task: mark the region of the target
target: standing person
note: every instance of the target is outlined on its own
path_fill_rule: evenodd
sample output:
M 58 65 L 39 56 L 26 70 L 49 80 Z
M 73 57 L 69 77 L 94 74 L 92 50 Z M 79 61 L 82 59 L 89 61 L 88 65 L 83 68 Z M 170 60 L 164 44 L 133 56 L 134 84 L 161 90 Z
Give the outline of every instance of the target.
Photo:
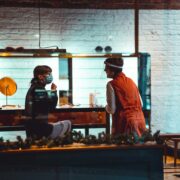
M 62 137 L 67 133 L 71 131 L 71 124 L 70 120 L 60 121 L 56 123 L 48 123 L 48 113 L 54 109 L 56 107 L 58 99 L 57 94 L 57 90 L 56 92 L 57 86 L 51 81 L 53 81 L 52 70 L 49 66 L 44 65 L 40 65 L 35 67 L 33 72 L 34 76 L 31 81 L 31 85 L 27 93 L 25 103 L 25 112 L 27 117 L 28 115 L 28 120 L 26 124 L 26 131 L 27 137 L 33 137 L 37 138 L 48 137 L 54 138 L 58 137 Z M 51 89 L 50 91 L 46 91 L 45 87 L 47 84 L 51 84 Z
M 142 110 L 142 103 L 138 88 L 135 84 L 132 79 L 128 78 L 122 71 L 123 65 L 123 59 L 121 58 L 109 58 L 104 61 L 105 67 L 105 71 L 107 75 L 107 78 L 112 78 L 112 80 L 107 83 L 107 92 L 106 90 L 107 100 L 106 111 L 111 114 L 112 114 L 112 133 L 113 135 L 122 134 L 128 134 L 133 133 L 134 135 L 138 135 L 140 138 L 144 131 L 146 131 L 145 120 Z

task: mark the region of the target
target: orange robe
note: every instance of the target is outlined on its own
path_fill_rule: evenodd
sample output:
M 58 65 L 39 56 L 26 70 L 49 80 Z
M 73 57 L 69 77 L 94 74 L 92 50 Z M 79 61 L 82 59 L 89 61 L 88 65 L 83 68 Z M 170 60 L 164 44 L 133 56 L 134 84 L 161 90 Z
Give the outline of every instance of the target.
M 124 133 L 128 134 L 136 132 L 139 137 L 140 137 L 145 130 L 146 130 L 144 114 L 143 115 L 139 91 L 135 83 L 122 72 L 123 73 L 119 73 L 117 77 L 116 77 L 111 81 L 110 82 L 115 92 L 116 102 L 116 110 L 112 117 L 112 134 L 120 134 Z

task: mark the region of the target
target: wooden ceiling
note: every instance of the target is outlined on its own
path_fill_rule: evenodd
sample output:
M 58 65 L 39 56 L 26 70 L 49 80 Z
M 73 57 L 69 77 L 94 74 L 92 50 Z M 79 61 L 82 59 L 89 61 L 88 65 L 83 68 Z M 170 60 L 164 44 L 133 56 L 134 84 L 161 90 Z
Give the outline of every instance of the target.
M 131 9 L 135 8 L 135 2 L 138 2 L 138 5 L 139 9 L 180 9 L 180 0 L 0 0 L 0 7 L 31 7 L 40 8 L 38 7 L 45 8 L 62 8 L 89 9 Z

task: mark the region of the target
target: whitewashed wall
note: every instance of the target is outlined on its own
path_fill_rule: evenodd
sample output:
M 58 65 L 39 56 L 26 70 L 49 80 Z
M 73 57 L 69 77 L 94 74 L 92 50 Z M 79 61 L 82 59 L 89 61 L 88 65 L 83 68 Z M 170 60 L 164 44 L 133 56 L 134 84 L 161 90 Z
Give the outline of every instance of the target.
M 151 83 L 152 91 L 152 131 L 159 129 L 164 132 L 180 132 L 180 108 L 179 104 L 180 98 L 180 82 L 179 78 L 180 74 L 179 67 L 180 63 L 179 58 L 180 52 L 179 48 L 180 42 L 180 11 L 176 10 L 140 10 L 140 51 L 150 53 L 152 57 L 152 79 Z M 93 53 L 96 46 L 100 45 L 103 47 L 109 45 L 113 48 L 113 52 L 134 52 L 134 25 L 133 10 L 109 10 L 55 9 L 41 9 L 41 47 L 54 46 L 67 49 L 68 52 L 75 53 Z M 16 47 L 21 46 L 25 48 L 39 48 L 39 41 L 38 36 L 39 30 L 38 9 L 26 8 L 0 8 L 0 48 L 4 48 L 8 46 Z M 2 60 L 0 66 L 0 77 L 8 71 L 20 74 L 18 73 L 26 74 L 26 70 L 21 65 L 21 71 L 19 71 L 14 68 L 9 68 L 5 69 L 1 64 L 5 64 L 5 60 Z M 14 65 L 18 62 L 14 59 L 12 67 L 17 67 Z M 97 63 L 96 69 L 101 69 L 102 67 Z M 92 62 L 86 62 L 90 64 Z
M 42 47 L 54 46 L 58 46 L 60 48 L 64 48 L 68 51 L 72 53 L 89 52 L 95 52 L 94 50 L 96 46 L 100 45 L 104 47 L 108 45 L 113 46 L 113 51 L 116 52 L 134 51 L 133 36 L 134 36 L 133 29 L 133 22 L 134 22 L 132 10 L 103 10 L 63 9 L 50 9 L 42 8 L 40 11 L 41 39 L 41 43 L 40 43 Z M 31 8 L 6 8 L 2 7 L 4 8 L 0 8 L 0 41 L 1 39 L 0 47 L 12 46 L 15 47 L 22 46 L 26 48 L 39 48 L 39 16 L 38 8 L 33 9 Z
M 159 129 L 164 132 L 180 132 L 180 75 L 180 10 L 140 10 L 140 51 L 145 51 L 151 53 L 151 60 L 152 64 L 151 67 L 152 71 L 151 76 L 151 85 L 152 111 L 152 129 L 154 130 Z

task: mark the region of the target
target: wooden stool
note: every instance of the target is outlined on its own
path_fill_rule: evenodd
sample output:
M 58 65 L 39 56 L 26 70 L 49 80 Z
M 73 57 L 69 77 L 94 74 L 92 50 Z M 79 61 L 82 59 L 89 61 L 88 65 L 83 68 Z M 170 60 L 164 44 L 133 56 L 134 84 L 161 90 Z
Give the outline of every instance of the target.
M 180 141 L 180 134 L 162 134 L 159 136 L 165 140 L 164 150 L 165 162 L 166 164 L 167 157 L 167 153 L 168 143 L 166 142 L 171 141 L 173 143 L 173 147 L 171 148 L 173 148 L 174 156 L 174 167 L 175 167 L 177 163 L 175 162 L 177 162 L 178 150 L 178 144 Z
M 176 164 L 178 153 L 178 143 L 180 142 L 180 138 L 173 138 L 171 139 L 174 143 L 174 166 L 176 166 Z

